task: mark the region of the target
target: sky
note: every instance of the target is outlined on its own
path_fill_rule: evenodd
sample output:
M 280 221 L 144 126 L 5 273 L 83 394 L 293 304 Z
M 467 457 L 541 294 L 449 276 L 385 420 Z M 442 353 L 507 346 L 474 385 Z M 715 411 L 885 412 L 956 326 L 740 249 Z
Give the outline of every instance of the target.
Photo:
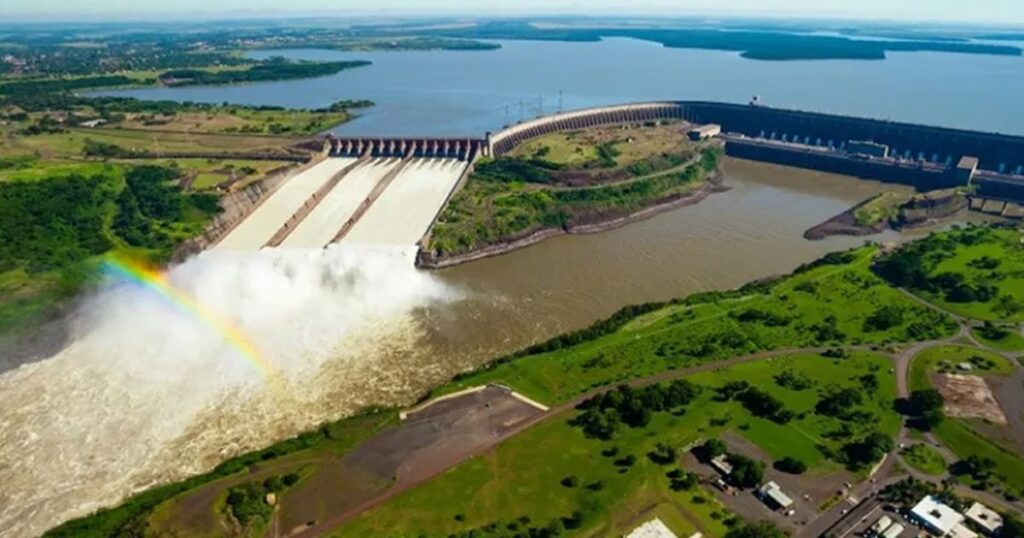
M 569 14 L 592 15 L 707 15 L 802 18 L 846 18 L 882 20 L 929 21 L 1024 25 L 1024 0 L 286 0 L 66 0 L 0 0 L 0 20 L 16 18 L 71 20 L 77 19 L 176 18 L 225 17 L 272 17 L 322 15 L 335 16 L 352 15 L 418 16 L 431 14 L 446 15 L 460 14 L 473 15 Z

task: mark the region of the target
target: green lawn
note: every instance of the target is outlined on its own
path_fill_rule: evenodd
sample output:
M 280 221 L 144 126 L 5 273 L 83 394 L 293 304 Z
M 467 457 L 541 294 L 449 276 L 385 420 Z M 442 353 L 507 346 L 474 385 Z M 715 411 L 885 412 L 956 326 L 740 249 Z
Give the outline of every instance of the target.
M 915 469 L 926 474 L 934 476 L 941 476 L 945 474 L 947 470 L 946 462 L 938 451 L 926 444 L 915 444 L 903 450 L 902 455 L 906 463 Z
M 1007 325 L 1005 328 L 1005 335 L 998 338 L 990 338 L 986 337 L 984 330 L 976 328 L 972 330 L 972 334 L 980 343 L 997 350 L 1011 352 L 1024 351 L 1024 336 L 1021 336 L 1020 327 L 1013 325 Z
M 934 371 L 978 375 L 1009 375 L 1013 369 L 1013 365 L 1003 357 L 997 354 L 977 348 L 963 345 L 943 345 L 924 350 L 913 359 L 910 369 L 908 382 L 911 390 L 925 389 L 930 387 L 929 373 Z M 957 369 L 957 365 L 964 362 L 971 363 L 975 368 L 968 372 Z
M 972 455 L 990 458 L 996 462 L 996 476 L 1016 493 L 1024 493 L 1024 460 L 1019 455 L 1008 452 L 979 434 L 963 421 L 958 419 L 946 419 L 935 429 L 934 433 L 942 443 L 960 458 L 965 458 Z
M 796 456 L 811 465 L 811 472 L 827 472 L 837 468 L 825 460 L 817 445 L 835 448 L 836 442 L 825 437 L 839 426 L 838 420 L 813 414 L 819 388 L 835 385 L 852 386 L 854 377 L 874 372 L 880 379 L 879 395 L 864 406 L 879 417 L 867 427 L 892 435 L 899 429 L 900 420 L 891 407 L 896 385 L 887 358 L 867 353 L 856 353 L 840 361 L 807 354 L 735 365 L 721 371 L 696 374 L 688 379 L 708 388 L 681 413 L 657 412 L 645 428 L 621 427 L 612 440 L 602 441 L 585 437 L 580 429 L 567 423 L 578 411 L 562 413 L 433 480 L 361 515 L 341 528 L 335 536 L 443 536 L 497 524 L 500 528 L 525 515 L 534 525 L 543 526 L 549 521 L 579 511 L 583 516 L 582 535 L 622 535 L 637 513 L 652 505 L 683 512 L 685 522 L 698 521 L 700 531 L 709 536 L 721 536 L 725 529 L 721 522 L 722 511 L 705 491 L 672 492 L 665 474 L 677 465 L 656 465 L 645 456 L 660 442 L 680 449 L 696 441 L 733 431 L 747 437 L 773 458 Z M 739 378 L 782 398 L 793 411 L 808 415 L 783 426 L 752 416 L 737 403 L 716 401 L 712 388 Z M 777 386 L 772 377 L 782 371 L 800 372 L 814 381 L 816 388 L 794 391 Z M 623 473 L 613 461 L 628 455 L 636 456 L 636 464 Z M 567 476 L 577 476 L 580 485 L 570 488 L 559 483 Z M 596 492 L 584 486 L 600 481 L 604 487 Z M 693 502 L 694 495 L 709 500 L 705 503 Z M 603 452 L 615 448 L 618 452 L 609 457 Z
M 896 252 L 889 257 L 890 263 L 880 266 L 881 272 L 898 285 L 909 287 L 943 308 L 968 318 L 998 322 L 1024 322 L 1024 237 L 1018 229 L 973 226 L 933 235 Z
M 13 160 L 16 164 L 5 168 L 0 161 L 0 182 L 9 181 L 37 181 L 45 179 L 75 175 L 89 176 L 107 173 L 112 169 L 110 164 L 92 161 L 59 160 L 51 161 L 43 161 L 27 155 L 22 158 Z

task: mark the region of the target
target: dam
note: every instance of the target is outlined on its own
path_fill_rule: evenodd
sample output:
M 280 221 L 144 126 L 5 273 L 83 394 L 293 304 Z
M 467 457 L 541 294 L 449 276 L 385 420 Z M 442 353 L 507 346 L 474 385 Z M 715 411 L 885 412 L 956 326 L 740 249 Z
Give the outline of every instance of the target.
M 526 140 L 556 132 L 611 125 L 678 121 L 710 128 L 697 131 L 722 139 L 728 156 L 909 185 L 921 191 L 964 186 L 977 196 L 1024 204 L 1024 137 L 767 107 L 755 100 L 748 105 L 697 101 L 667 101 L 626 104 L 566 112 L 522 122 L 478 138 L 450 138 L 328 137 L 324 140 L 325 158 L 265 196 L 246 217 L 222 235 L 213 248 L 224 250 L 252 250 L 266 247 L 323 248 L 332 243 L 413 246 L 423 241 L 445 204 L 464 182 L 478 158 L 499 158 Z
M 472 163 L 483 151 L 485 140 L 437 139 L 403 140 L 349 140 L 329 139 L 325 144 L 327 157 L 302 171 L 259 200 L 246 216 L 227 230 L 213 245 L 215 251 L 250 251 L 270 247 L 316 249 L 336 243 L 414 247 L 424 236 Z

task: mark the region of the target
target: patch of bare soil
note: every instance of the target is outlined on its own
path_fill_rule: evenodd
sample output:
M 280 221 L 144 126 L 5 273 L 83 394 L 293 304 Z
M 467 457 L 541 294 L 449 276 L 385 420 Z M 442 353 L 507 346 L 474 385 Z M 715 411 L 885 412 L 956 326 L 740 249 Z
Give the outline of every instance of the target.
M 954 374 L 937 374 L 934 376 L 936 389 L 941 393 L 945 400 L 944 410 L 947 415 L 960 418 L 979 418 L 997 424 L 1004 425 L 1008 423 L 1002 409 L 984 378 L 978 376 Z

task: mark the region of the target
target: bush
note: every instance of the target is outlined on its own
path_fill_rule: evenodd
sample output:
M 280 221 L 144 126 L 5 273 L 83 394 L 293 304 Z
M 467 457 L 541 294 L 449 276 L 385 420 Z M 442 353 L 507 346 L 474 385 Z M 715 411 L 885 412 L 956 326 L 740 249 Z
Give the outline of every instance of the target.
M 738 487 L 743 488 L 754 487 L 760 484 L 763 479 L 764 463 L 739 454 L 729 454 L 728 461 L 732 467 L 732 471 L 729 476 L 732 483 Z
M 803 461 L 793 457 L 788 456 L 775 462 L 773 467 L 777 470 L 791 474 L 801 474 L 807 471 L 807 465 Z
M 678 456 L 677 450 L 673 447 L 664 443 L 658 442 L 654 450 L 653 450 L 648 453 L 648 458 L 653 462 L 660 465 L 668 465 L 674 463 Z

